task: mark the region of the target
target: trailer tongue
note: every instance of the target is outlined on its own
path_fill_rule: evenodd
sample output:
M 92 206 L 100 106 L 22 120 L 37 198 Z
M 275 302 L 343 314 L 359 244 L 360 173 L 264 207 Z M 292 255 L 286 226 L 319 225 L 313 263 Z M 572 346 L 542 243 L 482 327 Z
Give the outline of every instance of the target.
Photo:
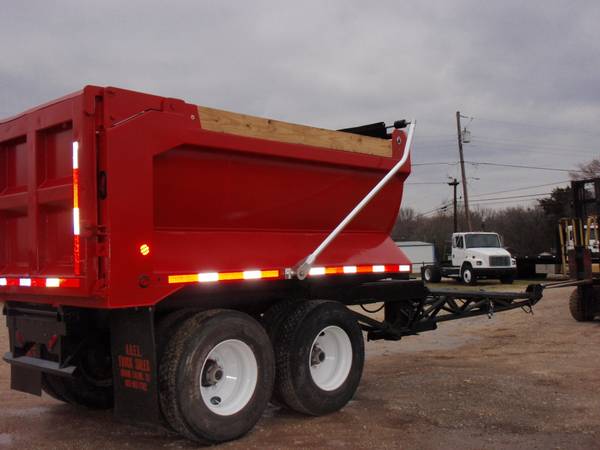
M 397 120 L 390 128 L 381 123 L 334 132 L 202 107 L 179 100 L 117 89 L 88 86 L 84 90 L 0 122 L 0 300 L 4 301 L 11 346 L 3 359 L 11 364 L 11 388 L 39 395 L 42 391 L 62 401 L 94 408 L 113 408 L 115 416 L 128 421 L 164 425 L 190 439 L 209 444 L 234 439 L 251 430 L 272 398 L 285 407 L 305 414 L 320 415 L 340 410 L 352 397 L 361 379 L 364 357 L 363 330 L 369 339 L 391 339 L 435 329 L 439 322 L 519 308 L 529 309 L 541 299 L 542 287 L 533 285 L 521 293 L 431 291 L 420 281 L 409 279 L 411 263 L 388 237 L 398 213 L 405 179 L 410 174 L 410 152 L 415 124 Z M 383 302 L 384 320 L 349 309 L 349 305 L 367 306 Z

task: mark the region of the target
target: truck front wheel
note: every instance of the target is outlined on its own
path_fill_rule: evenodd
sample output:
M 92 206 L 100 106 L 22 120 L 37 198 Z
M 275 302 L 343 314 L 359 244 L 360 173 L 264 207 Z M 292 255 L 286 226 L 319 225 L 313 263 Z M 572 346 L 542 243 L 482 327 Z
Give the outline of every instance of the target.
M 213 310 L 196 314 L 180 323 L 164 349 L 159 366 L 159 387 L 161 409 L 166 420 L 173 429 L 189 439 L 206 444 L 222 442 L 238 438 L 248 432 L 260 418 L 271 396 L 274 379 L 274 363 L 272 347 L 268 336 L 262 326 L 250 316 L 241 312 L 225 310 Z
M 327 301 L 307 301 L 292 311 L 282 325 L 275 343 L 275 352 L 277 368 L 276 374 L 275 395 L 277 399 L 295 411 L 310 415 L 318 416 L 339 410 L 352 398 L 360 382 L 364 361 L 364 346 L 362 332 L 356 320 L 345 306 L 337 302 Z
M 471 285 L 476 284 L 477 279 L 470 264 L 465 264 L 462 269 L 461 274 L 461 280 L 466 284 Z

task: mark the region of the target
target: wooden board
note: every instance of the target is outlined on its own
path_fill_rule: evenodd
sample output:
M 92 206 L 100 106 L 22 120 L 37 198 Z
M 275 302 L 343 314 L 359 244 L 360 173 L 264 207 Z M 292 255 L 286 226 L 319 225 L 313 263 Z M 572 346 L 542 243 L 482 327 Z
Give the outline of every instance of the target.
M 298 144 L 386 157 L 392 157 L 391 142 L 385 139 L 371 137 L 295 124 L 269 119 L 205 107 L 198 106 L 199 115 L 201 127 L 206 130 L 287 143 Z

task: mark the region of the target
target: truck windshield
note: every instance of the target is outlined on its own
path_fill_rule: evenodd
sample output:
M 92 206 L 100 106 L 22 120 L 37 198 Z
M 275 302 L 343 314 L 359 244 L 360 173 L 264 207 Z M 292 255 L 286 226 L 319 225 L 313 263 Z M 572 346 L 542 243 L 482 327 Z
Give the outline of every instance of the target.
M 494 234 L 465 234 L 466 240 L 466 248 L 497 248 L 501 247 L 500 244 L 499 237 Z

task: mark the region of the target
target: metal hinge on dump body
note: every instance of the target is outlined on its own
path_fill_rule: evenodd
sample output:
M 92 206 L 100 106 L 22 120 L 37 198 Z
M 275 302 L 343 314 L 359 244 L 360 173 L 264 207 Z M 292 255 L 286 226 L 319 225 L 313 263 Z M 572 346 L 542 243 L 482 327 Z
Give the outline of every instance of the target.
M 416 123 L 416 119 L 409 122 L 401 121 L 396 123 L 408 124 L 408 132 L 403 154 L 400 160 L 394 166 L 379 182 L 353 209 L 336 227 L 319 245 L 316 249 L 294 267 L 285 269 L 285 276 L 287 280 L 295 277 L 301 280 L 305 279 L 309 274 L 310 270 L 317 258 L 344 229 L 364 208 L 396 174 L 406 162 L 410 154 Z

